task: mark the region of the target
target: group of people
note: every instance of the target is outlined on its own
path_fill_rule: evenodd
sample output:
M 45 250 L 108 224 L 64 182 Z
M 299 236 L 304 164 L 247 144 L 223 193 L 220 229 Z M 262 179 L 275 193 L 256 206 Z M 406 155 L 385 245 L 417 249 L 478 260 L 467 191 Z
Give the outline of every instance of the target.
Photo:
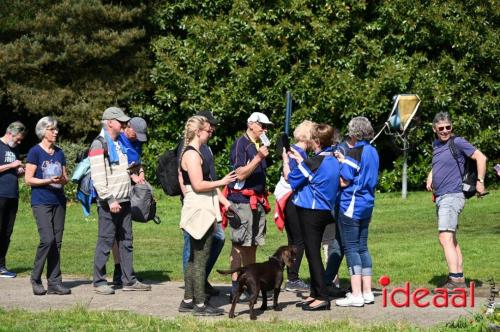
M 287 291 L 309 291 L 309 295 L 297 304 L 305 311 L 330 310 L 330 298 L 337 297 L 335 305 L 360 307 L 375 302 L 372 290 L 372 261 L 368 247 L 368 231 L 374 206 L 379 164 L 378 152 L 370 143 L 374 133 L 371 123 L 366 117 L 355 117 L 348 123 L 346 141 L 339 141 L 339 129 L 305 120 L 294 130 L 294 144 L 282 148 L 282 177 L 276 187 L 276 218 L 281 219 L 290 245 L 296 246 L 296 262 L 288 270 Z M 181 227 L 184 233 L 183 264 L 185 287 L 184 297 L 179 306 L 179 312 L 192 312 L 196 315 L 220 315 L 224 311 L 209 304 L 208 298 L 220 292 L 208 282 L 208 277 L 224 245 L 225 239 L 224 228 L 228 227 L 231 242 L 230 267 L 234 269 L 256 262 L 256 248 L 265 244 L 266 215 L 270 210 L 267 188 L 267 173 L 269 149 L 266 133 L 273 124 L 265 114 L 256 111 L 249 116 L 245 133 L 232 144 L 230 152 L 231 171 L 219 180 L 216 175 L 214 157 L 208 143 L 218 123 L 211 111 L 202 111 L 187 120 L 179 150 L 178 180 L 182 191 Z M 62 283 L 60 256 L 66 210 L 66 199 L 63 188 L 68 181 L 64 151 L 56 145 L 58 134 L 57 121 L 50 116 L 38 120 L 35 130 L 40 142 L 29 150 L 25 166 L 20 160 L 16 148 L 26 136 L 26 128 L 20 121 L 10 124 L 0 142 L 0 277 L 15 277 L 15 273 L 7 269 L 5 260 L 18 207 L 18 178 L 23 175 L 27 185 L 31 186 L 31 204 L 40 237 L 31 278 L 34 295 L 71 293 Z M 91 145 L 88 155 L 92 180 L 97 196 L 98 234 L 95 252 L 93 284 L 97 294 L 112 295 L 117 287 L 127 291 L 148 291 L 152 287 L 137 280 L 133 267 L 133 238 L 130 199 L 131 186 L 145 182 L 144 171 L 140 158 L 143 143 L 147 140 L 145 120 L 138 118 L 129 118 L 119 107 L 110 107 L 103 112 L 101 131 Z M 449 269 L 449 276 L 444 286 L 450 289 L 465 286 L 462 254 L 456 238 L 458 216 L 466 203 L 462 191 L 462 176 L 465 160 L 469 157 L 477 161 L 478 180 L 477 192 L 483 194 L 487 158 L 463 138 L 454 136 L 450 116 L 446 113 L 438 113 L 432 123 L 436 138 L 433 144 L 432 170 L 427 181 L 427 189 L 433 191 L 436 198 L 439 237 Z M 335 281 L 345 254 L 350 277 L 350 292 L 335 291 Z M 114 287 L 109 286 L 106 277 L 106 263 L 111 251 L 115 259 Z M 299 278 L 299 270 L 304 251 L 309 264 L 310 286 Z M 460 156 L 455 160 L 448 143 L 452 138 Z M 47 291 L 40 279 L 47 262 Z M 232 274 L 232 296 L 237 290 L 237 274 Z M 322 243 L 326 245 L 326 269 L 321 257 Z M 231 213 L 239 218 L 228 218 Z

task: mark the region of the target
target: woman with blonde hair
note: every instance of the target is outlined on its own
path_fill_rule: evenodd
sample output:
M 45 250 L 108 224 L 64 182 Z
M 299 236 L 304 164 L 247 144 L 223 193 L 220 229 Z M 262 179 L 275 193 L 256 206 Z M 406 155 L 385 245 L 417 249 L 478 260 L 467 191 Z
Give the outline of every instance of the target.
M 217 220 L 221 219 L 219 208 L 219 200 L 224 206 L 229 207 L 230 202 L 220 194 L 218 188 L 236 180 L 236 175 L 233 170 L 220 180 L 212 181 L 210 177 L 210 169 L 208 163 L 204 161 L 200 150 L 200 146 L 207 143 L 211 129 L 210 124 L 204 116 L 192 116 L 186 123 L 184 135 L 184 145 L 180 161 L 180 175 L 185 188 L 183 206 L 181 212 L 181 218 L 180 227 L 189 234 L 191 251 L 185 274 L 184 273 L 185 287 L 184 298 L 179 307 L 180 312 L 192 311 L 194 315 L 207 316 L 219 315 L 223 314 L 223 310 L 212 306 L 205 302 L 206 296 L 205 291 L 206 265 Z
M 25 183 L 31 187 L 31 205 L 36 221 L 40 238 L 40 242 L 36 253 L 34 265 L 31 277 L 32 288 L 35 295 L 53 294 L 64 295 L 71 293 L 70 289 L 63 286 L 60 265 L 60 254 L 65 221 L 66 207 L 66 199 L 63 187 L 68 181 L 64 151 L 55 145 L 59 131 L 57 126 L 57 122 L 54 118 L 47 116 L 38 121 L 35 130 L 40 142 L 28 151 L 25 175 Z M 44 288 L 41 281 L 41 276 L 44 269 L 45 261 L 47 264 L 48 292 Z

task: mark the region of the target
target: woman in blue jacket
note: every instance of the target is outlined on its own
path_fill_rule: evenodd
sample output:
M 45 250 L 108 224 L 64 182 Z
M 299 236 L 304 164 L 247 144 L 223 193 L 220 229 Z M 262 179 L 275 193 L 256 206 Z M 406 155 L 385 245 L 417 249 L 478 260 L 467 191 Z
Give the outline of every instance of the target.
M 334 222 L 331 212 L 334 205 L 339 187 L 340 167 L 338 160 L 334 157 L 330 151 L 333 139 L 334 130 L 331 126 L 324 124 L 318 124 L 313 127 L 311 147 L 315 155 L 305 161 L 302 155 L 293 149 L 289 156 L 297 161 L 298 166 L 292 170 L 288 176 L 288 180 L 295 193 L 293 200 L 297 210 L 303 235 L 306 255 L 308 261 L 311 281 L 309 297 L 302 301 L 302 309 L 307 311 L 330 310 L 330 303 L 324 277 L 325 272 L 321 256 L 321 243 L 324 230 L 327 224 Z

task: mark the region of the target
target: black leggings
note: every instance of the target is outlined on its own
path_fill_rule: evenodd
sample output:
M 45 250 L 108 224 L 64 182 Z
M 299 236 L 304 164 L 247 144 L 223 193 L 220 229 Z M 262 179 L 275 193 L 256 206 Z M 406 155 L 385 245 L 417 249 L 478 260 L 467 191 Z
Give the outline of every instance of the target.
M 304 242 L 299 218 L 296 207 L 293 203 L 291 197 L 287 203 L 285 207 L 285 227 L 288 240 L 288 245 L 294 245 L 297 250 L 296 255 L 296 259 L 292 266 L 287 267 L 288 276 L 288 280 L 297 280 L 299 277 L 299 271 L 304 251 Z
M 330 210 L 315 210 L 296 207 L 300 221 L 300 224 L 303 235 L 306 256 L 308 261 L 311 281 L 310 296 L 319 300 L 329 300 L 326 284 L 324 279 L 325 271 L 321 257 L 321 244 L 324 231 L 327 224 L 334 222 L 334 220 Z
M 18 208 L 18 198 L 6 198 L 0 197 L 0 267 L 6 267 L 6 255 L 9 247 L 11 235 L 12 234 L 17 212 Z

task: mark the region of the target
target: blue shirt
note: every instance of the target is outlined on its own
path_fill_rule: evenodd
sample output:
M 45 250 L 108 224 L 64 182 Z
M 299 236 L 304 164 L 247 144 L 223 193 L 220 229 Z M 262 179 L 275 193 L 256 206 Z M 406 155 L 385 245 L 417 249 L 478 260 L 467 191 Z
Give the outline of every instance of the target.
M 0 173 L 0 197 L 5 198 L 18 198 L 19 194 L 18 185 L 18 180 L 17 169 L 12 168 Z M 19 159 L 19 157 L 16 149 L 11 148 L 0 139 L 0 165 L 4 165 L 9 164 Z
M 122 143 L 122 146 L 126 149 L 124 149 L 127 156 L 129 166 L 136 165 L 140 165 L 141 163 L 140 156 L 142 148 L 142 143 L 138 141 L 134 142 L 130 141 L 123 132 L 119 134 L 118 141 L 118 142 Z
M 436 139 L 433 143 L 432 174 L 432 185 L 436 196 L 452 193 L 462 193 L 462 177 L 461 175 L 464 171 L 465 157 L 470 157 L 477 149 L 462 137 L 455 137 L 454 141 L 458 156 L 458 165 L 451 152 L 449 145 L 451 138 L 445 142 Z
M 339 184 L 340 166 L 338 160 L 330 154 L 325 156 L 318 169 L 314 173 L 307 165 L 305 160 L 291 171 L 287 178 L 295 194 L 291 201 L 297 206 L 304 208 L 318 210 L 332 210 L 334 206 L 339 188 Z
M 34 177 L 40 179 L 47 179 L 56 176 L 62 176 L 62 171 L 66 164 L 64 153 L 60 148 L 56 146 L 52 155 L 48 154 L 41 146 L 37 144 L 29 150 L 27 157 L 27 163 L 35 165 L 36 169 Z M 33 186 L 31 189 L 31 205 L 66 205 L 66 199 L 63 187 L 61 184 L 49 184 L 51 185 L 39 186 Z
M 234 170 L 240 167 L 246 166 L 258 153 L 255 143 L 250 140 L 246 134 L 236 140 L 231 147 L 230 154 L 230 158 L 231 164 Z M 239 190 L 244 189 L 253 189 L 258 194 L 263 194 L 265 189 L 266 175 L 266 170 L 267 166 L 265 158 L 258 165 L 250 176 L 244 180 L 231 183 L 227 186 L 231 189 Z M 249 198 L 244 196 L 241 193 L 235 192 L 230 192 L 228 198 L 229 200 L 236 203 L 249 203 Z
M 378 180 L 379 158 L 378 154 L 375 148 L 365 141 L 358 141 L 354 147 L 348 151 L 345 162 L 341 165 L 341 177 L 345 180 L 350 182 L 348 186 L 342 189 L 339 208 L 341 213 L 352 219 L 358 220 L 370 218 L 372 214 L 374 203 L 375 190 Z M 355 152 L 357 147 L 363 147 L 359 161 L 349 157 L 349 153 Z

